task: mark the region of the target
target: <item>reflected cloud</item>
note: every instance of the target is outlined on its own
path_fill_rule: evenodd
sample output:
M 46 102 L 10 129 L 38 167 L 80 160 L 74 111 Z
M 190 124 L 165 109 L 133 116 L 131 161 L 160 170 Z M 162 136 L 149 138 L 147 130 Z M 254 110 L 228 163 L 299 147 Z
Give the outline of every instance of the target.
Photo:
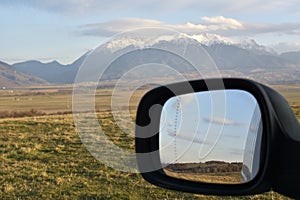
M 231 120 L 229 120 L 225 118 L 212 117 L 214 118 L 208 117 L 203 117 L 203 119 L 202 117 L 203 121 L 210 123 L 221 125 L 228 125 L 239 126 L 243 126 L 247 124 L 243 122 L 238 122 Z
M 203 144 L 207 145 L 211 145 L 212 143 L 199 138 L 199 134 L 195 133 L 197 134 L 185 134 L 181 133 L 183 132 L 177 133 L 173 130 L 171 129 L 167 129 L 167 131 L 168 135 L 174 138 L 184 140 L 189 142 Z
M 230 151 L 230 154 L 234 155 L 243 156 L 244 155 L 244 151 L 240 149 L 239 150 L 237 149 L 235 150 Z
M 239 135 L 227 134 L 223 134 L 223 137 L 234 139 L 238 139 L 242 137 Z

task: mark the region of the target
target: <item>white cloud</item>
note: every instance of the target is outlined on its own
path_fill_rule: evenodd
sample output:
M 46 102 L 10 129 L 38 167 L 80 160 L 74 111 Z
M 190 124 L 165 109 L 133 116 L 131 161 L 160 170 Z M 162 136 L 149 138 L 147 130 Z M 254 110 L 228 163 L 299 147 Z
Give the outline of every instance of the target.
M 233 13 L 250 13 L 275 12 L 284 11 L 288 13 L 299 13 L 299 2 L 294 0 L 267 0 L 263 1 L 253 0 L 241 1 L 229 0 L 225 1 L 221 0 L 184 0 L 186 1 L 178 0 L 167 0 L 163 1 L 157 0 L 148 1 L 128 0 L 110 1 L 112 0 L 66 0 L 62 1 L 58 0 L 29 0 L 25 1 L 21 0 L 1 0 L 0 5 L 25 5 L 49 11 L 61 13 L 77 14 L 94 12 L 112 12 L 117 11 L 122 12 L 127 11 L 138 10 L 149 13 L 165 12 L 176 12 L 188 9 L 197 10 L 200 14 L 201 12 L 218 13 L 223 13 L 228 14 Z
M 114 34 L 122 32 L 140 28 L 153 27 L 163 27 L 167 25 L 163 23 L 163 22 L 155 20 L 142 19 L 134 18 L 126 18 L 122 19 L 119 19 L 106 22 L 102 23 L 87 24 L 87 25 L 80 26 L 80 30 L 82 34 L 86 35 L 103 36 L 110 36 Z
M 202 21 L 199 23 L 188 22 L 184 24 L 171 24 L 156 20 L 133 18 L 118 19 L 100 23 L 89 24 L 83 25 L 79 27 L 79 32 L 84 35 L 103 36 L 110 36 L 114 34 L 135 29 L 149 27 L 172 29 L 183 33 L 187 33 L 191 35 L 196 34 L 207 33 L 211 33 L 220 35 L 225 36 L 253 36 L 261 34 L 282 34 L 295 35 L 300 34 L 300 23 L 267 24 L 252 23 L 239 21 L 235 19 L 231 18 L 227 18 L 223 16 L 216 16 L 214 17 L 201 17 Z
M 243 24 L 237 20 L 230 18 L 226 18 L 222 16 L 218 16 L 216 17 L 203 17 L 201 18 L 202 20 L 203 21 L 210 24 L 214 24 L 218 25 L 224 29 L 243 29 Z
M 185 24 L 169 24 L 161 21 L 144 19 L 132 18 L 119 19 L 101 23 L 87 24 L 80 27 L 82 34 L 86 35 L 105 36 L 111 35 L 113 34 L 131 30 L 139 28 L 151 27 L 171 29 L 176 30 L 180 32 L 186 33 L 193 34 L 208 32 L 228 31 L 235 30 L 244 30 L 243 23 L 231 18 L 226 18 L 222 16 L 212 17 L 213 18 L 205 17 L 202 18 L 204 23 L 200 23 L 196 24 L 197 23 L 188 22 Z
M 272 48 L 277 51 L 275 52 L 281 53 L 293 51 L 300 51 L 300 40 L 299 42 L 291 43 L 287 43 L 283 42 L 271 45 L 271 49 Z
M 1 5 L 11 5 L 9 6 L 17 5 L 31 7 L 36 8 L 42 10 L 58 13 L 65 14 L 75 15 L 94 13 L 98 11 L 105 10 L 109 10 L 120 9 L 118 5 L 123 5 L 121 0 L 120 4 L 117 4 L 120 2 L 116 1 L 102 0 L 101 1 L 93 0 L 66 0 L 62 1 L 58 0 L 42 0 L 44 1 L 36 0 L 28 0 L 25 2 L 21 0 L 16 0 L 12 1 L 6 0 L 4 0 L 0 2 Z M 130 0 L 129 1 L 126 2 L 130 2 Z

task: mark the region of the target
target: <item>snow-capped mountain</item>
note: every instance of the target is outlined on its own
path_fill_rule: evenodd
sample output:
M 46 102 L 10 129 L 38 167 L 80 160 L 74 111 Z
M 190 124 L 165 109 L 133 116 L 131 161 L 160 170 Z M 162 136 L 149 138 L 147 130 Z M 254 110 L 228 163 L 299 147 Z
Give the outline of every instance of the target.
M 300 83 L 300 64 L 298 60 L 298 53 L 278 55 L 274 50 L 259 44 L 254 40 L 246 38 L 229 38 L 213 34 L 207 34 L 189 35 L 185 34 L 161 35 L 157 35 L 150 33 L 150 37 L 143 37 L 143 35 L 123 35 L 104 45 L 102 49 L 104 54 L 99 54 L 99 60 L 106 60 L 118 50 L 126 49 L 123 54 L 118 51 L 119 57 L 111 63 L 109 69 L 105 72 L 104 77 L 107 80 L 117 79 L 134 67 L 148 63 L 155 63 L 167 65 L 172 67 L 180 73 L 190 73 L 194 67 L 167 51 L 161 51 L 161 49 L 172 49 L 180 47 L 184 50 L 187 49 L 193 50 L 188 53 L 206 50 L 220 71 L 226 72 L 226 75 L 232 76 L 241 75 L 259 80 L 265 82 L 273 83 L 289 81 L 295 83 Z M 13 65 L 13 68 L 22 72 L 34 75 L 44 79 L 52 83 L 73 83 L 75 79 L 77 71 L 87 55 L 87 53 L 73 63 L 68 65 L 62 65 L 56 62 L 50 63 L 42 63 L 37 61 L 25 62 Z M 205 68 L 205 63 L 198 57 L 198 62 Z M 86 77 L 88 78 L 95 76 L 94 71 Z M 162 76 L 168 76 L 162 70 Z M 96 68 L 99 63 L 95 63 Z M 101 55 L 106 57 L 101 58 Z
M 186 37 L 188 37 L 194 39 L 200 43 L 200 44 L 204 45 L 209 46 L 217 44 L 231 45 L 235 45 L 236 43 L 237 42 L 232 39 L 215 34 L 211 34 L 205 33 L 206 34 L 201 34 L 187 35 L 186 33 Z
M 263 46 L 258 44 L 255 40 L 248 38 L 233 38 L 225 37 L 220 35 L 207 33 L 199 34 L 195 34 L 191 35 L 183 33 L 179 33 L 181 34 L 163 35 L 156 36 L 150 37 L 144 37 L 137 35 L 127 34 L 129 35 L 122 35 L 122 37 L 116 39 L 108 43 L 107 43 L 106 47 L 112 51 L 124 48 L 128 46 L 133 46 L 142 49 L 151 47 L 161 42 L 173 42 L 180 43 L 181 40 L 183 44 L 184 43 L 191 43 L 196 42 L 203 46 L 224 45 L 235 46 L 243 49 L 248 50 L 259 55 L 276 55 L 277 53 L 270 47 Z
M 247 38 L 242 38 L 244 39 L 237 39 L 235 43 L 232 45 L 234 45 L 243 49 L 251 51 L 255 53 L 265 55 L 263 54 L 270 55 L 277 55 L 277 52 L 270 47 L 268 47 L 258 44 L 255 40 Z

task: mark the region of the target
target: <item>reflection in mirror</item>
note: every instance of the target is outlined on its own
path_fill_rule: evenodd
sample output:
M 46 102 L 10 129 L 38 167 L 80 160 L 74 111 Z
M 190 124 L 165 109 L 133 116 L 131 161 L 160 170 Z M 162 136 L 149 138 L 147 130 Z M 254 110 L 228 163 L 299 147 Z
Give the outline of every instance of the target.
M 172 97 L 164 104 L 160 121 L 160 132 L 159 137 L 160 153 L 160 157 L 164 173 L 172 177 L 193 181 L 211 183 L 234 184 L 249 182 L 256 176 L 259 169 L 260 157 L 260 149 L 262 133 L 262 122 L 260 109 L 256 100 L 250 93 L 240 90 L 216 90 L 214 91 L 206 91 Z

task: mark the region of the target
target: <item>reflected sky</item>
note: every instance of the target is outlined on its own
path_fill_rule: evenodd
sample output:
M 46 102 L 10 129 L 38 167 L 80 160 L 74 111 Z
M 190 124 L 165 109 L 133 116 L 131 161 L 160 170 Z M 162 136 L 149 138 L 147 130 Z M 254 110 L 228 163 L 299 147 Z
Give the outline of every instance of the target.
M 174 161 L 182 163 L 193 162 L 203 162 L 215 160 L 230 162 L 242 162 L 244 157 L 245 148 L 248 134 L 254 129 L 256 125 L 251 123 L 254 111 L 257 106 L 257 101 L 251 94 L 245 91 L 239 90 L 216 90 L 183 95 L 171 98 L 165 103 L 162 112 L 160 128 L 160 154 L 162 163 L 174 163 Z M 261 117 L 260 110 L 258 115 L 253 117 Z

